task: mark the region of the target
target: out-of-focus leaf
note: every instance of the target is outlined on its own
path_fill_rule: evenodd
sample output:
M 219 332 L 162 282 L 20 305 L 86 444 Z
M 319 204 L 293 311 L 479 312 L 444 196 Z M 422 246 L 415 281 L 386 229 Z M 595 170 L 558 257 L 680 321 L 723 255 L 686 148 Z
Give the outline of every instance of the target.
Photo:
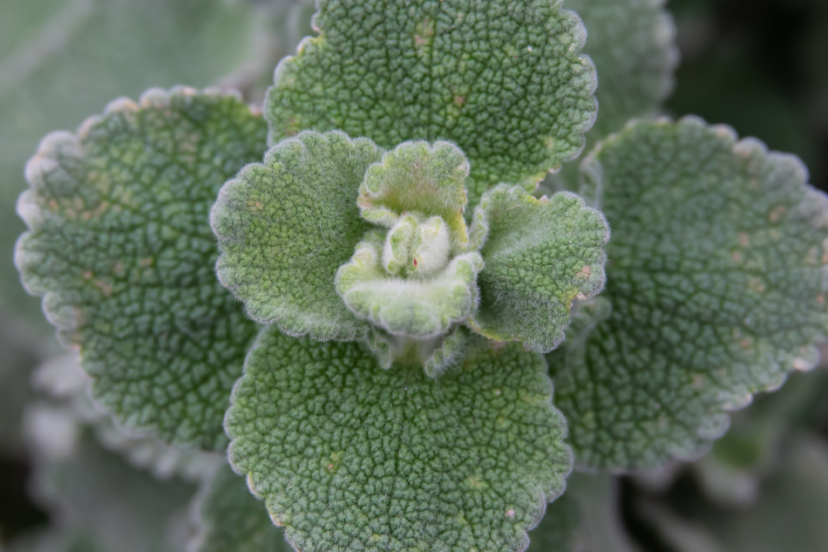
M 45 331 L 50 331 L 41 314 L 38 300 L 25 295 L 11 261 L 14 241 L 25 227 L 13 215 L 16 198 L 25 187 L 22 169 L 41 137 L 50 131 L 61 128 L 75 129 L 90 113 L 97 113 L 108 101 L 120 96 L 136 96 L 150 86 L 170 87 L 179 83 L 202 87 L 216 82 L 230 74 L 251 57 L 256 49 L 257 14 L 242 4 L 213 0 L 3 0 L 0 23 L 0 201 L 0 305 L 26 316 L 28 321 Z
M 233 472 L 228 464 L 223 464 L 210 479 L 205 480 L 197 498 L 194 502 L 195 511 L 196 535 L 187 547 L 192 552 L 293 552 L 293 548 L 285 541 L 284 530 L 274 525 L 263 502 L 251 493 L 247 486 L 245 478 Z
M 39 503 L 47 508 L 56 527 L 91 534 L 102 550 L 109 552 L 181 552 L 187 539 L 188 504 L 195 492 L 193 485 L 179 481 L 159 481 L 146 472 L 135 470 L 116 454 L 104 450 L 96 442 L 90 431 L 78 425 L 70 411 L 63 407 L 38 402 L 29 408 L 26 421 L 33 443 L 35 470 L 32 490 Z
M 567 490 L 563 496 L 548 506 L 545 516 L 538 527 L 529 533 L 530 545 L 527 552 L 638 552 L 627 534 L 620 517 L 620 510 L 618 482 L 614 477 L 608 474 L 574 473 L 567 479 Z
M 749 508 L 732 510 L 713 508 L 696 508 L 680 515 L 657 503 L 645 503 L 640 512 L 653 523 L 663 539 L 678 552 L 774 552 L 785 551 L 808 552 L 823 552 L 828 549 L 828 477 L 828 447 L 823 440 L 813 435 L 800 434 L 792 438 L 787 445 L 779 470 L 763 484 L 758 502 Z

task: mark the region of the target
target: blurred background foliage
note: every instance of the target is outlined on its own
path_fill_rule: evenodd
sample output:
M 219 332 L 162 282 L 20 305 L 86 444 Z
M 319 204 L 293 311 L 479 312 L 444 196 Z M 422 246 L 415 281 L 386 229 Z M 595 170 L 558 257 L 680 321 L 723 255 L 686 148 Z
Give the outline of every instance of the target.
M 0 260 L 0 324 L 0 547 L 13 551 L 136 552 L 202 550 L 205 542 L 219 543 L 234 527 L 209 526 L 222 510 L 201 507 L 197 498 L 234 481 L 226 474 L 211 485 L 204 479 L 222 460 L 183 454 L 153 440 L 124 435 L 85 398 L 85 377 L 71 357 L 62 357 L 50 326 L 43 319 L 38 300 L 23 293 L 12 260 L 14 243 L 24 227 L 14 213 L 16 198 L 25 187 L 24 166 L 45 134 L 56 129 L 75 129 L 87 116 L 101 112 L 107 102 L 121 96 L 138 97 L 146 88 L 180 85 L 239 88 L 250 102 L 260 103 L 277 62 L 309 32 L 314 0 L 0 0 Z M 752 406 L 734 415 L 730 432 L 713 446 L 711 453 L 693 464 L 673 464 L 656 472 L 617 477 L 574 474 L 565 497 L 551 505 L 542 525 L 532 533 L 531 552 L 761 552 L 768 551 L 824 552 L 828 547 L 828 372 L 825 363 L 809 374 L 794 374 L 780 392 L 758 397 Z M 670 0 L 668 7 L 675 16 L 681 59 L 674 92 L 664 108 L 672 117 L 695 113 L 712 123 L 727 123 L 744 136 L 758 136 L 773 149 L 798 154 L 811 170 L 813 185 L 828 191 L 828 3 L 824 0 Z M 264 549 L 282 550 L 263 517 L 263 530 L 253 541 L 270 543 Z M 231 512 L 257 504 L 225 505 Z

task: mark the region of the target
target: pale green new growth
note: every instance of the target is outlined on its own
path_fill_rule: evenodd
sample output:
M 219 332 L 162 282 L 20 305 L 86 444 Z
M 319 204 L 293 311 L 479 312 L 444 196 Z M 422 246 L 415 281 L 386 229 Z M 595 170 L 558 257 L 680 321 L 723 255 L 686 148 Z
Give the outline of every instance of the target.
M 468 187 L 474 203 L 489 185 L 501 182 L 535 184 L 549 169 L 577 156 L 583 147 L 584 135 L 594 122 L 596 76 L 591 60 L 580 54 L 586 35 L 578 16 L 561 8 L 560 0 L 529 0 L 525 2 L 479 2 L 475 0 L 411 0 L 320 0 L 315 22 L 320 36 L 302 42 L 297 56 L 284 60 L 278 68 L 264 108 L 271 127 L 272 143 L 306 129 L 323 130 L 340 129 L 353 136 L 367 136 L 386 149 L 408 140 L 447 140 L 457 144 L 471 161 L 471 176 Z
M 360 188 L 358 202 L 363 218 L 371 223 L 393 228 L 406 213 L 427 217 L 440 217 L 450 229 L 452 249 L 456 252 L 464 250 L 468 243 L 467 229 L 463 215 L 467 201 L 465 182 L 469 172 L 469 163 L 463 153 L 455 145 L 445 142 L 437 142 L 432 145 L 426 142 L 405 142 L 384 155 L 381 162 L 370 167 Z
M 188 552 L 293 552 L 293 548 L 285 541 L 284 531 L 276 527 L 271 520 L 263 502 L 256 498 L 248 489 L 244 478 L 234 473 L 226 462 L 214 474 L 211 478 L 205 480 L 194 503 L 196 534 L 188 547 Z
M 718 438 L 729 423 L 725 411 L 746 405 L 754 392 L 779 387 L 790 369 L 810 369 L 815 358 L 812 345 L 828 331 L 825 290 L 828 235 L 828 199 L 806 184 L 807 172 L 796 157 L 769 152 L 756 140 L 737 141 L 733 131 L 724 127 L 709 127 L 694 118 L 678 122 L 636 123 L 600 145 L 583 165 L 584 188 L 603 210 L 614 231 L 608 249 L 607 288 L 602 297 L 610 301 L 612 312 L 587 337 L 549 356 L 558 391 L 556 403 L 567 415 L 578 463 L 617 470 L 660 464 L 670 456 L 686 458 L 699 454 L 706 440 Z
M 361 319 L 367 320 L 394 335 L 409 336 L 419 339 L 433 337 L 447 332 L 451 325 L 467 318 L 477 303 L 476 278 L 484 263 L 477 251 L 462 254 L 452 259 L 438 275 L 428 280 L 404 279 L 388 274 L 382 266 L 383 239 L 381 235 L 371 231 L 365 239 L 359 243 L 351 261 L 340 268 L 336 276 L 336 290 L 350 310 Z
M 538 352 L 549 352 L 561 342 L 570 317 L 570 307 L 575 299 L 588 299 L 600 291 L 604 284 L 604 247 L 609 237 L 609 230 L 603 216 L 597 211 L 586 207 L 581 199 L 573 194 L 559 193 L 550 198 L 536 199 L 519 187 L 501 185 L 485 194 L 475 212 L 471 233 L 475 241 L 483 240 L 481 252 L 486 264 L 478 279 L 480 290 L 480 306 L 472 321 L 472 326 L 483 335 L 499 341 L 518 340 L 531 350 Z
M 427 376 L 434 378 L 438 378 L 449 369 L 458 364 L 463 358 L 470 348 L 480 341 L 480 337 L 474 335 L 465 326 L 457 326 L 440 344 L 423 363 L 423 369 Z
M 318 342 L 287 337 L 272 328 L 264 331 L 247 359 L 246 374 L 236 386 L 225 426 L 232 439 L 230 457 L 235 469 L 247 475 L 252 490 L 264 499 L 274 521 L 285 526 L 288 540 L 302 552 L 401 551 L 419 550 L 499 552 L 524 550 L 527 543 L 526 531 L 538 522 L 546 502 L 561 494 L 570 463 L 564 420 L 551 405 L 552 390 L 543 358 L 515 344 L 493 350 L 479 349 L 435 382 L 418 367 L 396 366 L 382 371 L 371 353 L 358 343 Z
M 351 139 L 341 132 L 323 134 L 305 132 L 293 139 L 284 141 L 268 152 L 263 164 L 250 165 L 223 187 L 211 214 L 211 222 L 222 252 L 217 265 L 219 280 L 244 302 L 250 316 L 264 324 L 274 323 L 291 336 L 307 334 L 317 339 L 353 339 L 365 335 L 367 325 L 353 316 L 336 293 L 333 281 L 339 267 L 348 261 L 356 245 L 370 227 L 360 216 L 357 206 L 357 192 L 369 166 L 380 160 L 381 152 L 369 139 Z
M 240 374 L 245 353 L 258 330 L 231 295 L 216 281 L 213 267 L 218 254 L 207 216 L 221 184 L 246 164 L 260 157 L 265 148 L 266 124 L 236 97 L 181 88 L 169 93 L 154 89 L 144 94 L 138 104 L 125 99 L 111 103 L 103 116 L 87 120 L 76 135 L 61 131 L 47 136 L 25 170 L 31 189 L 20 197 L 17 210 L 31 230 L 19 240 L 15 259 L 28 292 L 44 296 L 44 310 L 66 344 L 80 348 L 83 368 L 94 378 L 93 393 L 128 429 L 155 430 L 163 440 L 221 450 L 227 444 L 221 426 L 232 384 Z

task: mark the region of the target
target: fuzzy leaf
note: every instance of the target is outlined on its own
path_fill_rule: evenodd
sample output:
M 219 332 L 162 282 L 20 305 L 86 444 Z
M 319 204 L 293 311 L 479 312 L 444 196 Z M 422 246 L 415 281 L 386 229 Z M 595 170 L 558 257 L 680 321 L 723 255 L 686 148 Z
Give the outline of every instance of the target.
M 285 526 L 288 540 L 302 552 L 395 551 L 425 549 L 442 552 L 476 549 L 481 552 L 523 551 L 527 543 L 526 531 L 538 522 L 546 502 L 560 495 L 569 469 L 569 449 L 562 441 L 566 434 L 564 421 L 551 404 L 552 391 L 541 356 L 526 352 L 516 343 L 496 350 L 478 350 L 435 382 L 418 366 L 380 369 L 373 355 L 358 343 L 319 342 L 286 337 L 271 327 L 264 331 L 248 358 L 245 375 L 237 385 L 225 425 L 232 440 L 230 458 L 235 470 L 247 475 L 252 490 L 264 499 L 274 521 Z
M 265 123 L 236 97 L 178 89 L 170 93 L 152 89 L 143 95 L 138 105 L 126 99 L 111 103 L 102 117 L 90 118 L 75 135 L 64 131 L 47 136 L 26 170 L 31 189 L 21 196 L 17 210 L 31 230 L 19 240 L 15 259 L 28 292 L 44 296 L 43 308 L 64 342 L 80 348 L 83 368 L 94 378 L 93 393 L 128 429 L 154 431 L 165 441 L 220 450 L 227 444 L 221 425 L 233 382 L 240 374 L 245 353 L 258 328 L 246 318 L 239 303 L 215 280 L 214 266 L 218 253 L 208 222 L 208 213 L 221 184 L 247 163 L 260 157 L 265 147 Z
M 790 369 L 810 369 L 815 355 L 812 346 L 828 329 L 825 292 L 828 228 L 828 199 L 806 184 L 807 172 L 796 157 L 768 152 L 761 143 L 750 139 L 738 142 L 732 130 L 688 118 L 678 123 L 664 122 L 634 124 L 599 146 L 584 163 L 585 190 L 598 201 L 614 232 L 608 247 L 607 288 L 602 296 L 611 303 L 611 313 L 586 338 L 548 357 L 558 386 L 557 403 L 567 416 L 578 464 L 623 470 L 660 464 L 669 457 L 692 458 L 705 449 L 705 441 L 721 436 L 729 424 L 725 411 L 746 405 L 754 392 L 779 387 Z
M 316 339 L 354 339 L 365 334 L 367 325 L 354 317 L 343 304 L 334 287 L 334 279 L 339 267 L 348 261 L 356 245 L 371 226 L 360 217 L 356 202 L 359 187 L 369 166 L 380 159 L 382 153 L 369 139 L 351 139 L 341 132 L 319 133 L 305 132 L 293 139 L 284 141 L 269 151 L 263 163 L 250 165 L 223 187 L 211 215 L 211 222 L 222 252 L 217 265 L 219 280 L 244 302 L 251 317 L 264 324 L 274 323 L 291 336 L 308 334 Z
M 366 320 L 392 334 L 424 338 L 432 337 L 445 333 L 451 325 L 467 318 L 477 304 L 476 278 L 483 265 L 480 255 L 476 252 L 464 253 L 452 259 L 439 275 L 429 280 L 403 279 L 389 275 L 383 268 L 382 257 L 384 241 L 381 235 L 370 231 L 365 239 L 358 244 L 352 260 L 340 268 L 336 275 L 336 289 L 349 309 L 360 319 Z
M 197 498 L 194 502 L 197 533 L 188 548 L 190 552 L 293 552 L 293 548 L 285 541 L 284 531 L 273 524 L 263 502 L 255 497 L 248 489 L 244 478 L 234 473 L 228 464 L 223 464 L 211 478 L 205 480 Z
M 578 155 L 595 117 L 595 71 L 590 59 L 579 54 L 586 35 L 578 16 L 562 9 L 560 0 L 530 0 L 526 2 L 481 2 L 470 0 L 416 0 L 401 2 L 394 0 L 321 0 L 314 24 L 320 29 L 319 37 L 304 40 L 296 57 L 283 60 L 278 69 L 265 106 L 273 143 L 304 129 L 324 130 L 340 129 L 353 136 L 367 136 L 386 149 L 408 140 L 447 140 L 457 144 L 471 161 L 471 180 L 467 186 L 473 204 L 490 183 L 536 183 L 550 169 Z
M 519 187 L 500 185 L 484 195 L 476 209 L 471 233 L 478 240 L 485 239 L 481 252 L 486 265 L 478 279 L 480 290 L 480 306 L 472 321 L 472 326 L 483 335 L 499 341 L 518 340 L 531 350 L 538 352 L 549 352 L 561 342 L 570 319 L 571 304 L 576 299 L 588 299 L 600 291 L 604 284 L 604 246 L 610 236 L 606 222 L 600 213 L 585 206 L 583 200 L 573 194 L 560 193 L 550 198 L 536 199 Z
M 463 250 L 468 244 L 467 230 L 463 214 L 467 201 L 465 181 L 469 173 L 469 164 L 462 151 L 452 144 L 439 141 L 432 145 L 426 142 L 405 142 L 384 155 L 381 162 L 370 167 L 361 186 L 358 201 L 363 218 L 371 222 L 391 228 L 407 213 L 412 213 L 425 217 L 439 217 L 446 223 L 451 231 L 453 250 Z

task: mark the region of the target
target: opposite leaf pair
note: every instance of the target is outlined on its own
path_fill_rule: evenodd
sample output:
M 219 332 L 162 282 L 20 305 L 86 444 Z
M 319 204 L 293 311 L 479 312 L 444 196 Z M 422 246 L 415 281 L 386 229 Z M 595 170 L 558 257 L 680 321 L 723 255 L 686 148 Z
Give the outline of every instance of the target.
M 537 200 L 519 186 L 499 185 L 482 196 L 469 231 L 463 216 L 467 201 L 465 183 L 470 164 L 458 147 L 446 142 L 408 142 L 385 154 L 367 138 L 351 139 L 339 131 L 323 134 L 307 131 L 272 148 L 262 164 L 251 165 L 222 189 L 210 220 L 224 254 L 217 262 L 220 281 L 244 301 L 251 316 L 260 323 L 275 323 L 288 335 L 308 335 L 318 340 L 349 340 L 370 338 L 397 352 L 384 356 L 386 366 L 394 358 L 426 363 L 443 337 L 463 322 L 490 339 L 523 341 L 530 350 L 547 353 L 562 340 L 572 300 L 592 297 L 603 285 L 604 246 L 609 232 L 601 213 L 586 207 L 579 197 L 565 193 Z M 411 347 L 400 341 L 438 340 L 430 347 Z

